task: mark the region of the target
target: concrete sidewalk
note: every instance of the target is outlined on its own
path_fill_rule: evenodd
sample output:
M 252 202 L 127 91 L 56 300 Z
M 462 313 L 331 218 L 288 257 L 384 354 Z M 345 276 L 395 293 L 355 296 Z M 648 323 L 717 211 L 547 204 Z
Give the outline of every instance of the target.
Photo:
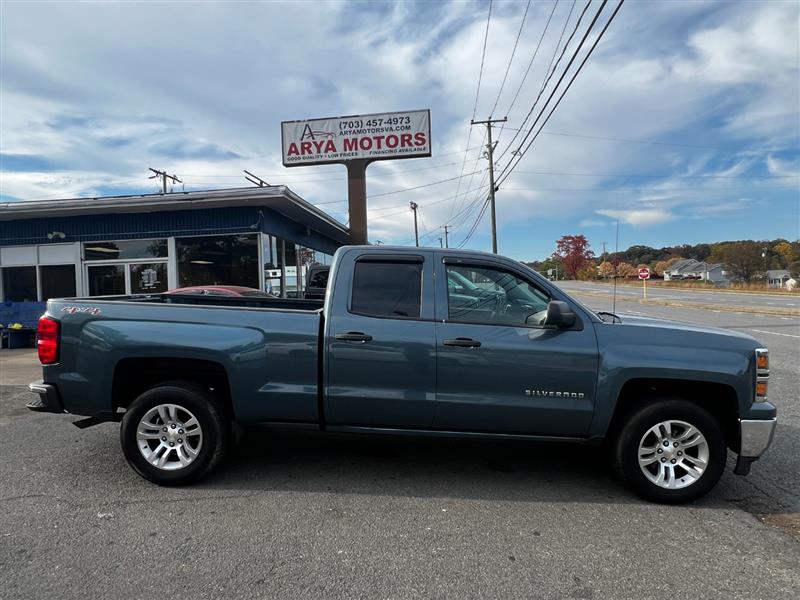
M 0 386 L 13 385 L 26 385 L 30 382 L 41 378 L 41 366 L 38 360 L 36 349 L 0 349 Z

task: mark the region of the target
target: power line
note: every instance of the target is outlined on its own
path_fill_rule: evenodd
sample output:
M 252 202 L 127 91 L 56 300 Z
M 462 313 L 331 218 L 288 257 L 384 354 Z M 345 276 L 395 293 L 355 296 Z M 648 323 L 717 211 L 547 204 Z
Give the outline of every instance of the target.
M 621 142 L 639 144 L 661 145 L 668 146 L 693 148 L 702 149 L 708 149 L 729 150 L 731 149 L 719 146 L 689 144 L 671 143 L 659 141 L 621 138 L 601 136 L 585 135 L 548 131 L 540 132 L 545 135 L 561 136 L 588 139 Z
M 454 231 L 460 228 L 478 208 L 479 203 L 485 199 L 483 194 L 488 187 L 486 181 L 488 178 L 488 169 L 484 174 L 472 200 L 467 202 L 465 198 L 465 203 L 461 210 L 453 216 L 452 220 L 448 220 L 452 226 Z
M 528 12 L 531 4 L 531 0 L 528 0 L 514 44 L 510 58 L 494 104 L 492 109 L 490 112 L 490 116 L 494 114 L 505 86 L 510 69 L 513 62 L 521 34 L 523 30 Z
M 442 203 L 453 199 L 457 196 L 448 196 L 450 197 L 441 198 L 437 200 L 426 203 L 424 206 L 426 208 L 433 205 Z M 374 209 L 369 209 L 371 213 L 398 208 L 407 205 L 404 204 L 400 205 L 395 205 L 379 207 Z M 405 212 L 404 210 L 399 212 L 383 215 L 379 215 L 380 218 L 384 218 Z M 342 200 L 325 203 L 317 203 L 316 205 L 339 203 L 347 202 Z M 464 195 L 466 193 L 462 191 L 460 195 Z
M 381 219 L 385 219 L 403 214 L 407 214 L 408 208 L 405 204 L 404 208 L 398 211 L 389 214 L 373 215 L 373 218 Z M 440 203 L 445 202 L 451 199 L 452 198 L 445 198 L 430 202 L 429 202 L 424 205 L 424 209 Z M 370 212 L 370 213 L 391 208 L 397 208 L 397 205 L 392 207 L 383 207 Z M 423 239 L 431 234 L 426 234 L 422 236 Z
M 564 172 L 542 171 L 517 171 L 517 173 L 522 174 L 587 177 L 610 178 L 654 178 L 691 179 L 748 179 L 781 180 L 788 176 L 758 176 L 736 175 L 724 176 L 726 175 L 702 175 L 692 176 L 676 174 L 633 174 L 611 173 L 586 173 Z M 800 177 L 800 175 L 791 175 L 788 177 Z
M 472 175 L 467 183 L 467 189 L 466 193 L 463 197 L 464 201 L 471 190 L 474 177 Z M 475 158 L 475 163 L 473 167 L 473 172 L 477 169 L 480 161 L 483 156 L 483 151 L 479 156 Z M 460 211 L 460 206 L 458 202 L 454 202 L 451 208 L 450 218 L 452 218 L 453 213 L 456 211 L 456 206 Z M 486 132 L 484 131 L 481 141 L 481 148 L 483 148 L 485 143 L 486 136 Z M 461 180 L 460 179 L 457 188 L 457 194 L 460 190 Z M 463 169 L 466 162 L 462 166 L 462 175 L 463 173 Z M 470 125 L 470 134 L 472 129 Z
M 502 153 L 498 160 L 502 160 L 506 154 L 512 147 L 519 134 L 520 130 L 523 129 L 533 113 L 545 89 L 568 47 L 570 42 L 577 31 L 584 16 L 592 0 L 588 1 L 578 19 L 572 32 L 563 47 L 558 60 L 554 62 L 556 56 L 573 11 L 577 0 L 573 0 L 569 13 L 560 34 L 544 76 L 538 93 L 531 107 L 522 123 L 517 131 Z
M 533 191 L 542 192 L 546 191 L 569 192 L 590 192 L 594 193 L 611 192 L 664 192 L 664 193 L 676 191 L 701 191 L 705 192 L 724 191 L 759 190 L 797 189 L 797 185 L 785 185 L 787 186 L 731 187 L 709 187 L 675 188 L 668 187 L 656 188 L 639 187 L 631 188 L 617 187 L 597 188 L 503 188 L 509 191 Z
M 415 190 L 441 184 L 444 183 L 457 180 L 474 174 L 475 172 L 471 173 L 468 173 L 464 175 L 441 180 L 408 188 L 405 188 L 388 192 L 377 194 L 373 194 L 368 197 L 373 198 L 386 196 Z
M 491 16 L 493 0 L 490 0 L 489 5 L 482 53 L 478 82 L 475 99 L 472 118 L 474 119 L 476 114 L 480 90 L 482 79 L 482 75 L 486 52 L 489 28 Z
M 478 215 L 468 233 L 462 242 L 458 246 L 458 248 L 463 248 L 465 244 L 469 241 L 476 230 L 482 218 L 485 213 L 487 207 L 489 206 L 490 199 L 488 195 Z
M 513 157 L 502 171 L 498 182 L 498 186 L 507 179 L 538 136 L 538 132 L 546 125 L 581 71 L 620 10 L 625 0 L 620 0 L 617 6 L 585 56 L 556 102 L 541 125 L 524 150 L 516 155 L 516 163 Z M 571 66 L 608 1 L 604 0 L 576 49 L 553 90 L 532 125 L 531 129 L 523 140 L 522 145 L 526 142 L 548 105 Z
M 548 29 L 559 0 L 557 0 L 554 4 L 536 47 L 522 79 L 517 89 L 510 105 L 505 114 L 509 115 L 515 104 L 537 55 Z
M 476 113 L 482 79 L 482 74 L 484 63 L 487 44 L 489 27 L 491 16 L 492 0 L 490 0 L 483 46 L 481 62 L 480 66 L 472 117 L 474 119 Z M 465 150 L 460 173 L 461 178 L 464 174 L 464 170 L 466 166 L 467 158 L 467 153 Z M 468 129 L 468 134 L 465 146 L 468 147 L 471 140 L 472 128 L 471 125 Z M 461 179 L 459 179 L 456 192 L 457 196 L 460 191 L 461 183 Z M 483 139 L 480 146 L 483 147 Z M 455 207 L 455 202 L 451 213 Z M 470 178 L 470 186 L 472 181 Z

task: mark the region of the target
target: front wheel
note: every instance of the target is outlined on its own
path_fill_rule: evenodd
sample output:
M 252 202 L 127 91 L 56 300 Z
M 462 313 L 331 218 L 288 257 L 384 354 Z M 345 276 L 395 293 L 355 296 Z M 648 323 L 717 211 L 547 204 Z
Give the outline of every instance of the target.
M 121 428 L 121 443 L 123 452 L 128 462 L 140 476 L 160 485 L 183 485 L 200 479 L 212 471 L 221 460 L 229 443 L 230 427 L 208 391 L 202 387 L 188 382 L 169 382 L 150 388 L 134 400 L 123 417 Z
M 626 422 L 617 440 L 615 456 L 619 470 L 628 484 L 639 496 L 651 501 L 674 504 L 691 501 L 705 494 L 712 489 L 722 475 L 726 461 L 727 449 L 721 426 L 713 416 L 700 406 L 683 400 L 656 400 L 633 413 Z

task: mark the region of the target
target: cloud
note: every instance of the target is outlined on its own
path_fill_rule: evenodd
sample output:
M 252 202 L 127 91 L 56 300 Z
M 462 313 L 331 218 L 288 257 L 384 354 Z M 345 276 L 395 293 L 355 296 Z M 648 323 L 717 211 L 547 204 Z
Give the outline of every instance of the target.
M 284 184 L 342 221 L 347 221 L 347 186 L 342 165 L 284 169 L 280 157 L 280 120 L 431 107 L 433 130 L 433 158 L 373 163 L 367 171 L 371 236 L 389 243 L 414 240 L 409 201 L 418 202 L 424 241 L 437 244 L 442 224 L 451 225 L 451 242 L 462 243 L 486 199 L 486 160 L 480 155 L 485 128 L 469 126 L 470 117 L 509 116 L 508 128 L 494 130 L 500 170 L 507 164 L 512 139 L 534 102 L 571 5 L 560 2 L 523 86 L 519 87 L 554 4 L 533 2 L 502 94 L 498 94 L 525 7 L 523 3 L 494 3 L 480 91 L 475 103 L 488 5 L 460 2 L 322 3 L 309 10 L 307 3 L 244 3 L 233 11 L 223 4 L 200 3 L 187 13 L 183 4 L 163 2 L 157 20 L 146 7 L 132 3 L 69 4 L 5 3 L 0 28 L 3 118 L 0 127 L 3 154 L 45 158 L 60 171 L 36 172 L 3 167 L 2 194 L 30 198 L 154 190 L 148 166 L 179 174 L 188 189 L 247 185 L 241 171 L 246 168 L 273 183 Z M 524 258 L 548 252 L 557 236 L 602 221 L 598 207 L 637 227 L 638 242 L 676 243 L 711 232 L 690 227 L 705 207 L 729 207 L 743 197 L 764 202 L 759 210 L 783 211 L 787 218 L 765 221 L 772 228 L 797 222 L 796 189 L 775 190 L 774 185 L 795 183 L 798 160 L 798 5 L 791 3 L 629 3 L 625 6 L 546 128 L 551 131 L 610 138 L 660 141 L 674 146 L 542 134 L 496 196 L 502 251 Z M 740 210 L 718 210 L 712 222 L 733 236 L 747 237 L 757 218 L 747 204 Z M 468 246 L 488 248 L 488 216 L 485 212 Z M 473 172 L 478 175 L 405 193 L 376 196 Z
M 181 159 L 194 159 L 227 160 L 242 157 L 238 154 L 213 143 L 182 139 L 171 141 L 165 141 L 154 144 L 148 145 L 148 151 L 154 154 L 167 157 Z
M 603 227 L 608 226 L 609 222 L 593 219 L 584 219 L 579 222 L 579 227 Z
M 605 209 L 596 211 L 599 214 L 614 219 L 618 219 L 622 222 L 629 224 L 636 227 L 645 227 L 664 223 L 675 218 L 675 215 L 661 208 L 651 208 L 653 209 L 623 210 L 609 210 Z
M 769 173 L 777 177 L 795 179 L 800 178 L 800 161 L 797 157 L 793 160 L 782 160 L 770 154 L 768 154 L 765 160 L 766 165 Z

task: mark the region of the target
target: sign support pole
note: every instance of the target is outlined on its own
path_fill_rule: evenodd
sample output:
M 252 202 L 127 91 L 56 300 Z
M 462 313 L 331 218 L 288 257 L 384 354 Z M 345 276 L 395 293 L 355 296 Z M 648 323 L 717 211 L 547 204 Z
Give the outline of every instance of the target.
M 647 279 L 642 279 L 643 283 L 643 298 L 645 299 L 647 298 L 646 289 L 646 283 Z
M 348 184 L 348 203 L 350 238 L 350 243 L 356 245 L 366 245 L 368 242 L 366 197 L 366 167 L 371 161 L 367 159 L 358 159 L 345 162 L 347 168 Z

